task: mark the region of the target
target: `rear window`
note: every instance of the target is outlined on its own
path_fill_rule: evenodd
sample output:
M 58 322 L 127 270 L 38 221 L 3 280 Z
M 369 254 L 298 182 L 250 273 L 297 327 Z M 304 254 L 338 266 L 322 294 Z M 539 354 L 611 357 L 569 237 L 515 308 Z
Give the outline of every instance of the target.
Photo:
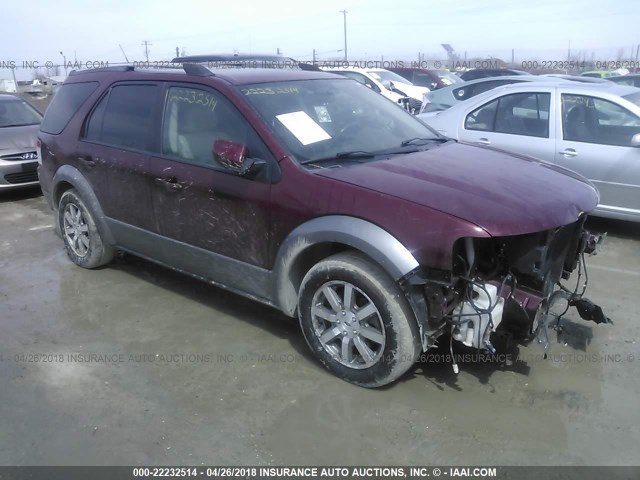
M 62 132 L 73 116 L 88 97 L 95 91 L 98 86 L 98 82 L 85 82 L 81 83 L 64 84 L 54 98 L 46 113 L 41 125 L 41 131 L 46 133 L 58 135 Z

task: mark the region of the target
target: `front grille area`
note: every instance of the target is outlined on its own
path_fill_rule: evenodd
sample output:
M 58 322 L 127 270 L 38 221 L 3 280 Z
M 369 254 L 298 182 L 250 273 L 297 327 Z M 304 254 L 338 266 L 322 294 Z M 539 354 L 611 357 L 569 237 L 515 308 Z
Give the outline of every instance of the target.
M 33 152 L 29 152 L 0 156 L 0 159 L 7 161 L 14 161 L 33 160 L 37 159 L 37 153 L 38 152 L 34 151 Z
M 32 182 L 38 181 L 38 175 L 36 170 L 31 172 L 21 172 L 6 174 L 4 177 L 7 182 L 11 184 L 16 184 Z

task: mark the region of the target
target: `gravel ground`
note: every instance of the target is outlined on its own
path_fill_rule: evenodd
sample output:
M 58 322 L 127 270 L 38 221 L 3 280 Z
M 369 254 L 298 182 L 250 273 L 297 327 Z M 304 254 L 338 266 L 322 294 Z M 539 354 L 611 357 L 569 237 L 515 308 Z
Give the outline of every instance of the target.
M 0 464 L 24 465 L 195 464 L 305 464 L 338 465 L 344 464 L 637 465 L 640 442 L 640 328 L 637 317 L 640 286 L 640 224 L 598 220 L 589 221 L 592 227 L 610 231 L 602 253 L 590 259 L 590 298 L 603 306 L 616 325 L 594 325 L 569 314 L 567 328 L 575 334 L 565 344 L 554 344 L 551 358 L 542 360 L 538 346 L 521 347 L 520 360 L 511 367 L 496 363 L 463 364 L 457 377 L 436 351 L 390 388 L 367 390 L 339 381 L 312 360 L 296 323 L 273 310 L 131 256 L 94 272 L 81 269 L 67 259 L 62 242 L 52 231 L 53 217 L 39 191 L 0 194 Z

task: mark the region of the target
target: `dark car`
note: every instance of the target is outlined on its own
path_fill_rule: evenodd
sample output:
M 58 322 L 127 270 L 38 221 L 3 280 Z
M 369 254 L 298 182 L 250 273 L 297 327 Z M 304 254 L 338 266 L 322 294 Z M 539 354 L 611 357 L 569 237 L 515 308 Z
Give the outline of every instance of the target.
M 578 267 L 583 273 L 583 253 L 593 251 L 598 238 L 582 229 L 587 214 L 599 202 L 595 189 L 579 175 L 537 160 L 458 143 L 442 137 L 396 105 L 365 86 L 338 75 L 289 69 L 229 69 L 212 72 L 199 65 L 185 65 L 186 72 L 116 68 L 72 74 L 61 88 L 44 118 L 39 136 L 42 152 L 41 183 L 71 260 L 81 267 L 94 268 L 107 264 L 120 249 L 212 283 L 295 316 L 315 357 L 335 375 L 361 386 L 377 387 L 397 379 L 444 334 L 473 348 L 493 351 L 490 337 L 498 328 L 528 338 L 546 334 L 556 323 L 549 309 L 559 297 L 580 306 L 582 290 L 567 293 L 556 285 Z M 604 322 L 602 314 L 585 308 L 591 318 Z
M 504 68 L 497 69 L 473 69 L 459 74 L 459 76 L 462 80 L 467 81 L 474 80 L 487 77 L 508 76 L 519 75 L 530 75 L 529 73 L 524 71 Z
M 636 87 L 640 88 L 640 74 L 626 74 L 628 75 L 608 77 L 607 80 L 613 82 L 623 85 L 627 85 Z
M 432 90 L 449 86 L 455 83 L 459 83 L 463 81 L 461 78 L 454 74 L 445 70 L 432 70 L 414 67 L 396 67 L 387 69 L 401 76 L 410 81 L 414 85 L 428 88 Z

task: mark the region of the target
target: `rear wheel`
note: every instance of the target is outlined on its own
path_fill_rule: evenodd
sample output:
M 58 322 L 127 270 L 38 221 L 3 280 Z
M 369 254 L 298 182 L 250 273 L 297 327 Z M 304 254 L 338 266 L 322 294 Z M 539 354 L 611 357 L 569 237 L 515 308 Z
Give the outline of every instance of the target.
M 59 224 L 68 256 L 75 264 L 84 268 L 95 268 L 107 264 L 112 260 L 114 253 L 112 247 L 104 243 L 93 217 L 86 205 L 74 188 L 64 192 L 59 202 L 58 215 Z
M 357 253 L 342 253 L 330 257 L 315 265 L 307 274 L 303 280 L 299 296 L 299 319 L 305 338 L 318 360 L 330 371 L 344 380 L 364 387 L 378 387 L 394 381 L 407 371 L 415 362 L 420 351 L 419 335 L 415 319 L 404 295 L 396 283 L 378 266 Z

